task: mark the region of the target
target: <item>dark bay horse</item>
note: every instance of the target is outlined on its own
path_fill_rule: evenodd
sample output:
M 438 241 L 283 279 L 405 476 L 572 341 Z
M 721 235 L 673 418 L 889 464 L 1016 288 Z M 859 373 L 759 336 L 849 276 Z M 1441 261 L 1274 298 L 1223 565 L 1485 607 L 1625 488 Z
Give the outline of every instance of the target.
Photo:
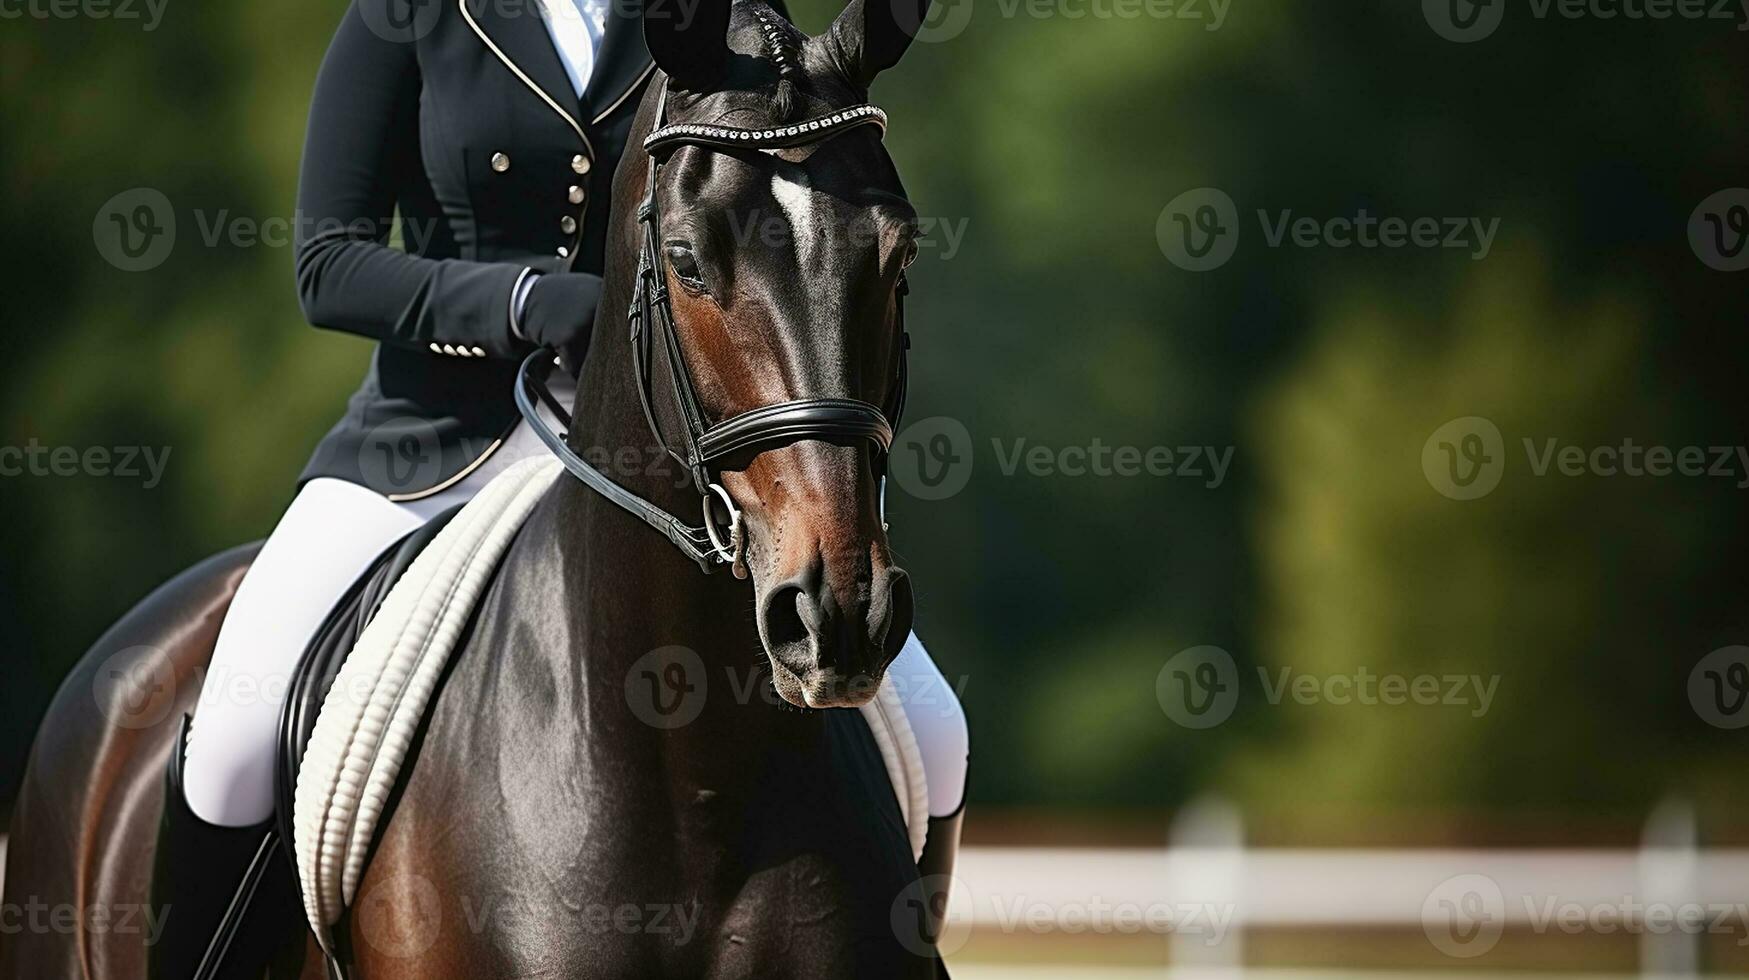
M 562 476 L 511 545 L 434 702 L 342 932 L 356 978 L 939 977 L 940 963 L 918 935 L 919 873 L 877 750 L 856 712 L 909 633 L 910 586 L 892 558 L 881 516 L 876 450 L 862 439 L 804 438 L 727 459 L 714 474 L 743 516 L 744 546 L 735 563 L 753 582 L 710 574 L 584 483 Z M 683 431 L 687 406 L 655 396 L 647 419 L 628 327 L 640 257 L 639 203 L 653 190 L 661 265 L 681 360 L 703 413 L 718 421 L 761 406 L 813 397 L 887 405 L 894 393 L 903 269 L 914 253 L 915 216 L 873 126 L 769 153 L 683 145 L 666 157 L 656 188 L 646 154 L 629 149 L 616 175 L 606 286 L 567 444 L 582 457 L 641 461 L 610 469 L 617 484 L 672 513 L 699 506 L 676 472 L 645 466 L 652 429 Z M 162 588 L 107 634 L 62 689 L 38 738 L 15 822 L 4 901 L 116 909 L 145 903 L 164 763 L 231 592 L 251 556 L 247 549 L 214 559 Z M 768 130 L 861 103 L 874 74 L 896 63 L 910 37 L 887 0 L 855 0 L 823 36 L 803 37 L 759 0 L 727 0 L 645 23 L 661 74 L 645 96 L 629 146 L 664 121 Z M 107 927 L 5 936 L 0 971 L 6 977 L 138 977 L 143 971 L 142 936 Z M 274 978 L 324 975 L 307 930 L 294 916 L 272 940 Z

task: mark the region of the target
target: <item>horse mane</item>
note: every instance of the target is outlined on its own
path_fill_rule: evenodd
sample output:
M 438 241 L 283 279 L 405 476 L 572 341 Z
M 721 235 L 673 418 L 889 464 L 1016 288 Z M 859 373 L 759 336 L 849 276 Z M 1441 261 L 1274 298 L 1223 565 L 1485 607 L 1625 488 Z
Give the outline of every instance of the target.
M 807 37 L 790 22 L 762 0 L 747 0 L 746 5 L 758 23 L 762 39 L 762 54 L 777 68 L 778 78 L 773 97 L 773 113 L 777 122 L 788 122 L 797 119 L 801 108 L 796 88 L 806 81 L 803 49 Z

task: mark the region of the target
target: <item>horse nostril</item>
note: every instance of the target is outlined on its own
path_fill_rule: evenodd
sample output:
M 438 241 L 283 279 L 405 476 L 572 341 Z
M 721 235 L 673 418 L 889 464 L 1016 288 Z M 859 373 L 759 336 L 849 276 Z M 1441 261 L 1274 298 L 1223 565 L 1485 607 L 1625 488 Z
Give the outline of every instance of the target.
M 806 651 L 809 643 L 809 630 L 803 617 L 802 604 L 807 601 L 805 590 L 798 584 L 791 582 L 773 588 L 764 601 L 760 618 L 768 648 L 778 654 L 796 650 L 799 644 L 800 651 Z

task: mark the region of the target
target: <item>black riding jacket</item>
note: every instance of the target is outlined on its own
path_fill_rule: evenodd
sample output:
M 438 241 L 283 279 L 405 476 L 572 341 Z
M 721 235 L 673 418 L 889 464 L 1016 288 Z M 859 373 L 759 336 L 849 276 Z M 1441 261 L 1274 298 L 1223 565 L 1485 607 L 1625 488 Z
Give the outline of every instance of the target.
M 565 281 L 577 305 L 592 309 L 599 296 L 612 178 L 642 93 L 655 69 L 643 39 L 637 3 L 613 2 L 593 77 L 578 100 L 542 19 L 540 0 L 353 0 L 332 42 L 317 78 L 300 177 L 296 249 L 296 281 L 305 315 L 316 326 L 354 333 L 379 342 L 369 369 L 345 414 L 320 443 L 302 476 L 347 478 L 400 501 L 431 495 L 460 480 L 489 457 L 519 419 L 512 397 L 514 370 L 531 345 L 512 336 L 509 320 L 513 289 L 528 272 L 573 274 Z

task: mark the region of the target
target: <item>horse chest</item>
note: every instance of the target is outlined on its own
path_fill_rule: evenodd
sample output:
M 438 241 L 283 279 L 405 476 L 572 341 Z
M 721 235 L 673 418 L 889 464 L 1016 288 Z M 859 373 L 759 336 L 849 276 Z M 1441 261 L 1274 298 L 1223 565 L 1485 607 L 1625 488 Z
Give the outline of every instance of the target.
M 609 901 L 624 910 L 611 955 L 586 957 L 573 975 L 604 978 L 634 975 L 725 980 L 748 978 L 897 978 L 934 976 L 930 966 L 901 947 L 890 922 L 891 904 L 883 890 L 876 892 L 849 877 L 845 861 L 812 853 L 749 873 L 733 888 L 722 882 L 694 881 L 682 886 L 696 889 L 689 898 L 670 902 Z
M 377 942 L 361 959 L 387 948 L 412 956 L 378 957 L 360 976 L 629 978 L 875 978 L 893 980 L 934 977 L 934 961 L 907 951 L 893 925 L 894 907 L 917 874 L 887 775 L 865 727 L 854 712 L 796 713 L 719 687 L 685 726 L 656 726 L 638 711 L 638 653 L 678 642 L 704 652 L 730 627 L 686 603 L 659 617 L 640 606 L 594 602 L 524 604 L 512 597 L 563 594 L 567 585 L 590 577 L 569 572 L 552 542 L 566 539 L 537 511 L 482 605 L 472 641 L 459 654 L 432 714 L 421 754 L 367 876 L 374 882 L 414 882 L 418 889 L 389 888 L 382 921 L 354 928 L 367 948 L 372 935 L 430 934 L 429 945 Z

